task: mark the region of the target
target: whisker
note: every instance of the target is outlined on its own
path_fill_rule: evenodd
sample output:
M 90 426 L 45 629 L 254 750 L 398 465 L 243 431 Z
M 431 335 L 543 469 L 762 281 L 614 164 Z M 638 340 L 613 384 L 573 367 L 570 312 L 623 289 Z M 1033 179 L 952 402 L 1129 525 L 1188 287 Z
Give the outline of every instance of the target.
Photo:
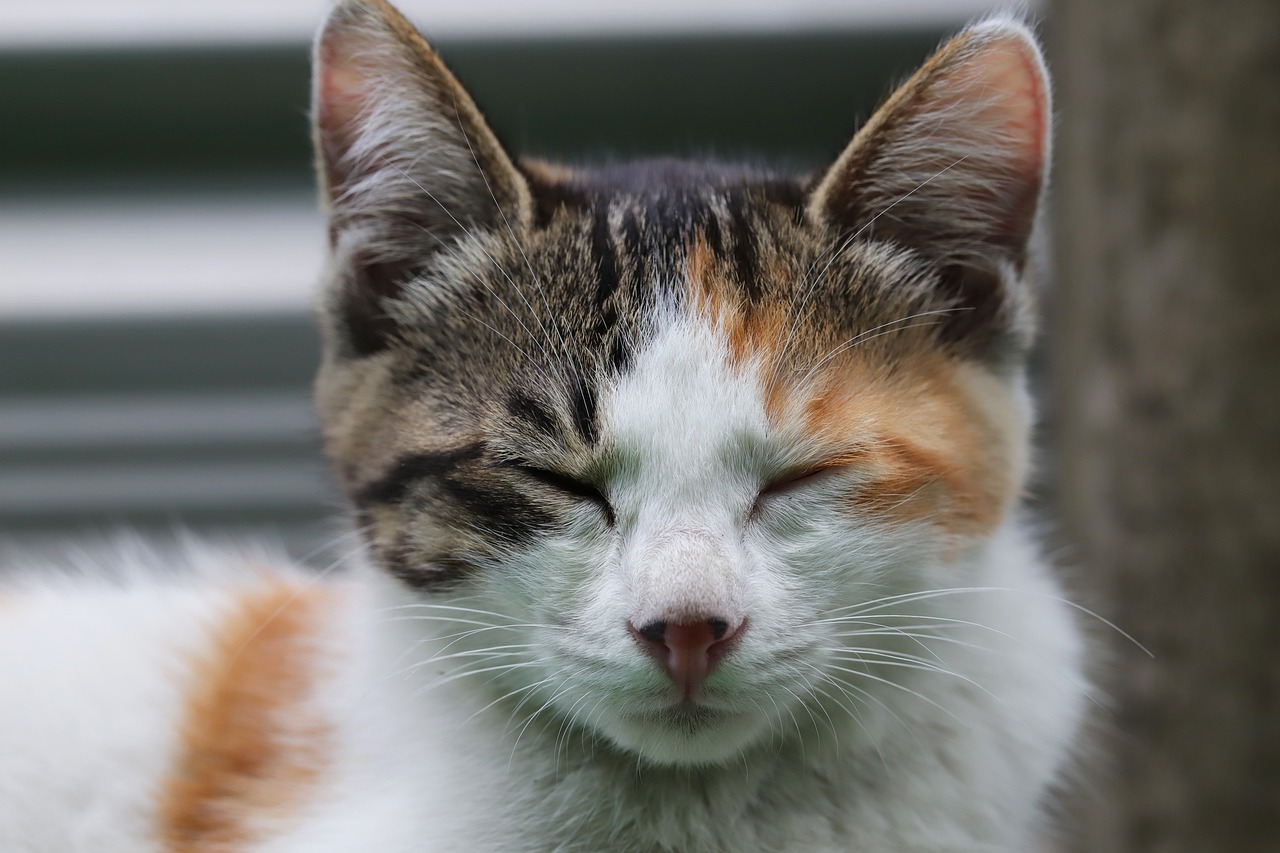
M 490 649 L 470 650 L 435 656 L 416 662 L 392 673 L 393 677 L 409 674 L 421 668 L 451 660 L 475 658 L 483 658 L 487 660 L 494 660 L 511 657 L 520 657 L 527 658 L 527 655 L 517 651 L 497 651 L 503 649 L 523 648 L 528 649 L 537 648 L 528 644 L 519 646 L 501 646 Z
M 440 610 L 454 612 L 463 612 L 477 615 L 490 616 L 509 620 L 514 618 L 507 614 L 484 609 L 463 607 L 455 604 L 448 604 L 428 602 L 413 602 L 383 608 L 381 612 L 387 612 L 405 610 Z M 555 628 L 561 627 L 542 623 L 535 623 L 540 627 Z
M 859 678 L 863 678 L 892 687 L 907 693 L 925 702 L 944 713 L 963 727 L 968 728 L 970 727 L 954 713 L 936 701 L 913 689 L 891 679 L 878 676 L 866 671 L 841 667 L 833 667 L 837 670 Z
M 553 766 L 553 773 L 559 774 L 559 760 L 562 749 L 566 747 L 568 742 L 568 737 L 574 727 L 574 715 L 579 707 L 583 706 L 593 697 L 588 693 L 584 693 L 561 715 L 562 719 L 555 738 L 553 750 L 554 761 Z
M 500 696 L 468 716 L 459 726 L 459 730 L 473 719 L 496 705 L 517 695 L 535 689 L 550 679 L 548 678 L 537 682 L 517 688 Z
M 483 623 L 467 621 L 464 624 L 476 624 L 485 626 L 451 634 L 437 635 L 429 634 L 419 639 L 412 644 L 398 657 L 399 661 L 425 644 L 433 642 L 449 641 L 438 650 L 437 654 L 445 652 L 464 640 L 479 634 L 497 630 L 510 630 L 518 628 L 539 627 L 535 625 L 508 625 L 490 626 Z M 424 616 L 404 617 L 405 621 L 443 621 L 453 623 L 461 623 L 465 620 L 457 620 Z
M 429 682 L 416 690 L 416 694 L 421 694 L 459 680 L 490 672 L 501 672 L 532 667 L 539 665 L 534 661 L 520 661 L 516 662 L 483 667 L 475 669 L 462 669 L 451 672 L 448 676 Z
M 893 718 L 898 724 L 918 741 L 918 736 L 913 728 L 898 714 L 881 699 L 865 689 L 837 677 L 833 673 L 825 671 L 815 665 L 810 664 L 827 682 L 838 689 L 852 700 L 856 700 L 857 696 L 862 697 L 863 701 L 873 702 Z M 845 673 L 844 668 L 837 668 L 836 673 Z M 876 751 L 880 753 L 878 744 L 873 740 Z M 864 732 L 868 730 L 863 721 Z M 885 758 L 881 752 L 882 761 Z M 858 696 L 851 695 L 851 691 Z
M 819 667 L 813 664 L 807 664 L 818 675 L 818 681 L 812 684 L 811 688 L 822 694 L 845 710 L 851 720 L 863 731 L 872 747 L 880 758 L 883 764 L 887 767 L 887 761 L 877 741 L 873 738 L 865 720 L 856 706 L 848 703 L 855 701 L 855 697 L 851 696 L 848 690 Z M 823 685 L 829 685 L 840 692 L 840 696 L 834 695 L 825 689 Z
M 563 687 L 563 680 L 560 687 L 531 715 L 528 718 L 518 734 L 514 743 L 508 765 L 508 771 L 510 771 L 520 741 L 531 724 L 561 696 L 566 694 L 572 687 Z
M 856 648 L 840 650 L 832 656 L 840 660 L 849 660 L 876 666 L 897 667 L 952 676 L 976 687 L 1003 704 L 1001 700 L 972 678 L 964 675 L 944 666 L 932 663 L 924 659 L 913 658 L 909 656 L 900 656 L 881 650 Z
M 845 610 L 854 610 L 859 613 L 870 612 L 892 603 L 912 603 L 949 595 L 987 593 L 1006 593 L 1044 598 L 1067 606 L 1097 621 L 1114 631 L 1150 657 L 1154 657 L 1153 653 L 1141 643 L 1110 620 L 1090 609 L 1061 596 L 1043 592 L 1006 587 L 957 587 L 921 591 L 886 597 L 835 609 L 829 612 L 835 613 Z

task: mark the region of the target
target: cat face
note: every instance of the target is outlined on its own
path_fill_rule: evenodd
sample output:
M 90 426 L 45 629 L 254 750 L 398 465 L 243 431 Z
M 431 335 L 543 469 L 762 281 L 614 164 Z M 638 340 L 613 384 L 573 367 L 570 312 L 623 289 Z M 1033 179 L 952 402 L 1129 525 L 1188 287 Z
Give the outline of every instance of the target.
M 792 180 L 745 168 L 660 160 L 578 171 L 509 159 L 466 93 L 412 27 L 382 2 L 349 2 L 335 9 L 317 44 L 315 133 L 332 241 L 323 324 L 327 352 L 316 389 L 328 447 L 380 566 L 459 617 L 456 647 L 474 651 L 515 708 L 545 709 L 653 762 L 698 764 L 728 760 L 809 713 L 850 715 L 866 700 L 837 677 L 850 630 L 846 616 L 931 587 L 963 585 L 963 566 L 1001 524 L 1024 476 L 1028 418 L 1019 379 L 1030 330 L 1023 270 L 1045 166 L 1047 95 L 1038 52 L 1021 27 L 1000 22 L 973 28 L 949 43 L 879 111 L 825 174 Z M 887 629 L 857 639 L 891 654 L 900 640 Z

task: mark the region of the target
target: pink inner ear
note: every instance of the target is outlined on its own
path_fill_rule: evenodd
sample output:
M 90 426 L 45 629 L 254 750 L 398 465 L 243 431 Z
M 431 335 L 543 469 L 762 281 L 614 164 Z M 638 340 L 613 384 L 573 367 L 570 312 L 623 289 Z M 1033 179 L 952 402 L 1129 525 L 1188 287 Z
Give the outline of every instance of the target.
M 1039 176 L 1045 164 L 1047 95 L 1037 61 L 1020 39 L 1005 37 L 994 41 L 970 61 L 977 65 L 971 85 L 979 90 L 968 96 L 991 100 L 981 110 L 982 120 L 1004 131 L 1011 143 L 1005 154 L 1011 161 L 1011 165 L 1033 179 Z
M 328 130 L 340 130 L 357 120 L 364 105 L 365 97 L 366 76 L 351 67 L 331 44 L 325 43 L 320 46 L 319 66 L 318 109 L 320 124 Z

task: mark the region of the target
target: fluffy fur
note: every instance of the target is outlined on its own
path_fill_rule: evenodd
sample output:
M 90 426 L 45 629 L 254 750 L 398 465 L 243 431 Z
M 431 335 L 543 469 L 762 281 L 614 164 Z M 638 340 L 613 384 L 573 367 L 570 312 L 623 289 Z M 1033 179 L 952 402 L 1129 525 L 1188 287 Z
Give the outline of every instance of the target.
M 1047 169 L 1049 93 L 1035 40 L 1017 22 L 990 21 L 960 33 L 886 103 L 827 171 L 800 179 L 720 165 L 661 160 L 576 171 L 510 158 L 463 89 L 413 28 L 382 0 L 336 6 L 316 43 L 315 138 L 332 243 L 321 314 L 326 350 L 316 389 L 328 453 L 355 508 L 366 550 L 339 574 L 318 577 L 276 560 L 196 549 L 178 560 L 207 568 L 166 574 L 134 566 L 126 577 L 54 581 L 35 574 L 0 594 L 0 664 L 10 700 L 0 705 L 0 849 L 20 851 L 614 851 L 623 852 L 1028 851 L 1043 828 L 1044 803 L 1069 753 L 1081 711 L 1080 642 L 1068 608 L 1018 516 L 1032 418 L 1022 371 L 1032 332 L 1027 250 Z M 708 678 L 685 695 L 655 661 L 641 626 L 705 623 L 735 626 Z

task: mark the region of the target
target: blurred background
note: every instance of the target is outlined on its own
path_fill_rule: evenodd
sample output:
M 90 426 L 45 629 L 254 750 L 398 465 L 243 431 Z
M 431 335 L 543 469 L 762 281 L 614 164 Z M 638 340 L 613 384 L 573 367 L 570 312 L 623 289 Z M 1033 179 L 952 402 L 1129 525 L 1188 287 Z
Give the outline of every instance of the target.
M 1039 501 L 1056 521 L 1054 539 L 1081 599 L 1140 639 L 1152 658 L 1105 630 L 1096 631 L 1102 703 L 1071 799 L 1061 807 L 1065 851 L 1280 851 L 1280 518 L 1280 3 L 1275 0 L 1050 0 L 1036 5 L 1058 93 L 1055 187 L 1049 217 L 1044 348 L 1035 368 L 1045 416 Z M 123 529 L 279 538 L 301 557 L 332 544 L 342 508 L 321 462 L 308 391 L 317 351 L 309 304 L 325 241 L 311 186 L 307 128 L 308 42 L 327 5 L 323 0 L 228 0 L 199 4 L 143 0 L 0 3 L 0 541 L 26 549 Z M 577 161 L 638 154 L 745 156 L 803 170 L 831 160 L 882 96 L 950 31 L 994 5 L 966 0 L 650 0 L 640 3 L 401 0 L 516 152 Z

